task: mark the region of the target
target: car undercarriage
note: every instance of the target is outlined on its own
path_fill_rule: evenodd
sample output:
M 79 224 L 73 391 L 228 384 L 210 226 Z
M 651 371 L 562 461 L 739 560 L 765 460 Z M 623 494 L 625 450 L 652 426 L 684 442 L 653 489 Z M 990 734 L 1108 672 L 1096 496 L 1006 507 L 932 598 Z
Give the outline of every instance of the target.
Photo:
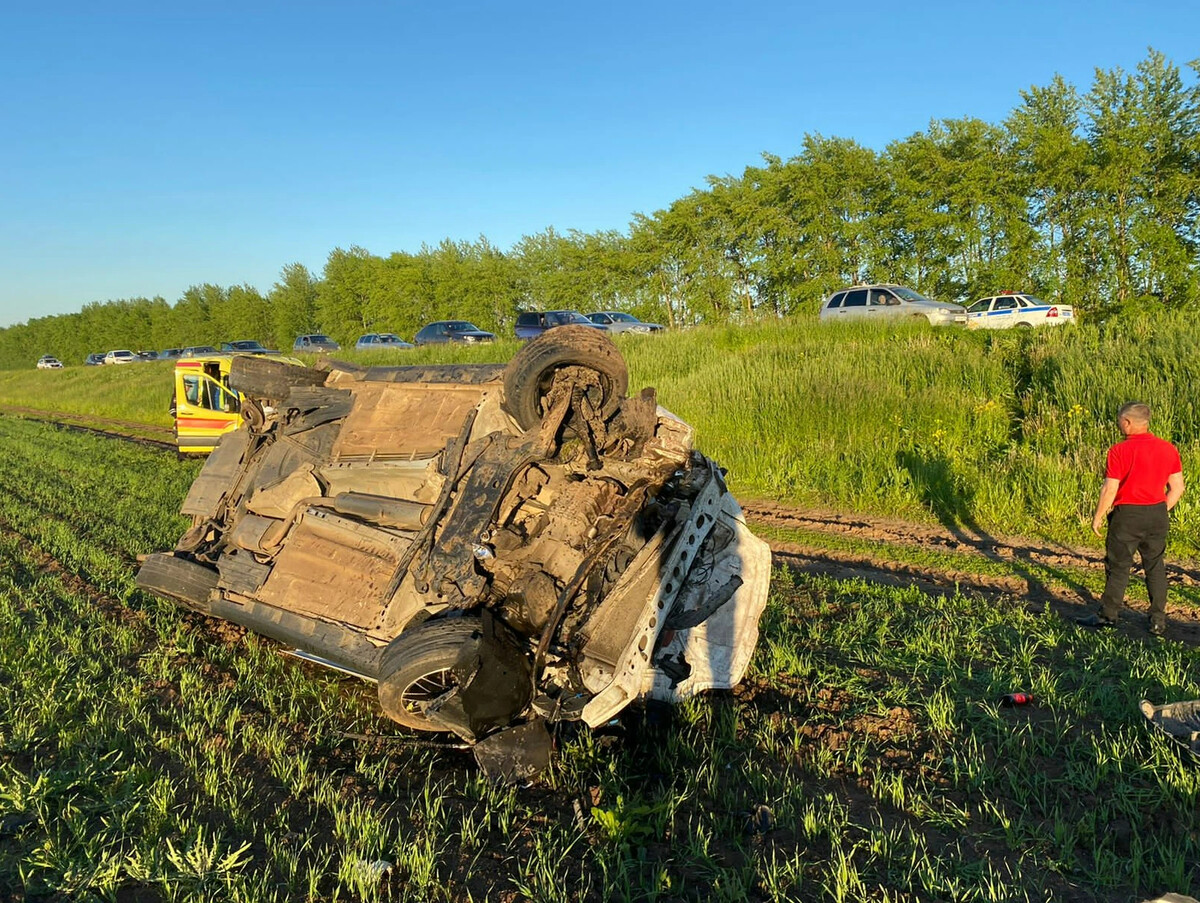
M 140 586 L 209 615 L 235 622 L 301 651 L 309 658 L 377 683 L 382 711 L 406 728 L 453 732 L 482 750 L 508 739 L 523 748 L 548 748 L 545 725 L 570 720 L 601 726 L 636 699 L 676 700 L 707 689 L 732 687 L 747 669 L 767 595 L 771 559 L 765 545 L 750 533 L 717 465 L 693 448 L 691 428 L 658 405 L 652 388 L 629 397 L 626 365 L 610 339 L 592 328 L 563 327 L 529 342 L 508 364 L 364 368 L 330 361 L 311 369 L 262 358 L 240 358 L 231 366 L 230 385 L 243 394 L 247 426 L 222 438 L 181 507 L 193 523 L 173 551 L 148 556 L 138 574 Z M 543 763 L 533 763 L 498 766 L 505 773 Z

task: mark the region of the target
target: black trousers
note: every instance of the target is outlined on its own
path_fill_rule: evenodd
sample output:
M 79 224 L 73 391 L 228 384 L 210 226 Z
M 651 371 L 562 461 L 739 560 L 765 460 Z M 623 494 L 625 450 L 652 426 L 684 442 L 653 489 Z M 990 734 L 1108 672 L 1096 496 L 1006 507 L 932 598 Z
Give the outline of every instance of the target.
M 1100 601 L 1103 616 L 1116 619 L 1123 603 L 1135 551 L 1139 554 L 1147 585 L 1152 620 L 1164 618 L 1167 590 L 1164 555 L 1169 522 L 1166 502 L 1153 505 L 1121 505 L 1114 508 L 1108 518 L 1105 567 L 1106 571 L 1106 586 Z

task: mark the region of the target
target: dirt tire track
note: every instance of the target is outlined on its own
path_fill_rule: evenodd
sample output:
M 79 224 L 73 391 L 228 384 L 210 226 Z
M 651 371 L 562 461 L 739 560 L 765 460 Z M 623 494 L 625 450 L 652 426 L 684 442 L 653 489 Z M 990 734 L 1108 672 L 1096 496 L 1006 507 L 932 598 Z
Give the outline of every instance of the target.
M 1104 554 L 1099 550 L 1019 537 L 995 536 L 981 530 L 951 529 L 895 519 L 854 514 L 848 515 L 824 510 L 793 507 L 768 500 L 755 500 L 742 505 L 748 522 L 840 536 L 861 540 L 931 548 L 941 551 L 978 554 L 994 560 L 1030 562 L 1051 567 L 1071 567 L 1083 569 L 1103 568 Z M 1200 586 L 1200 563 L 1184 559 L 1168 560 L 1167 569 L 1169 579 L 1183 586 Z
M 89 414 L 58 411 L 50 411 L 22 406 L 0 404 L 0 413 L 19 415 L 28 418 L 60 423 L 70 423 L 76 421 L 83 423 L 153 434 L 170 436 L 174 436 L 173 427 L 103 417 Z
M 51 424 L 65 430 L 83 432 L 174 452 L 177 448 L 172 428 L 67 412 L 54 412 L 16 406 L 0 404 L 0 416 L 12 416 Z M 168 441 L 134 434 L 132 430 L 171 437 Z
M 1039 614 L 1046 606 L 1068 622 L 1095 610 L 1096 602 L 1069 589 L 1058 590 L 1017 576 L 997 576 L 878 560 L 859 554 L 769 540 L 774 562 L 802 574 L 827 576 L 839 579 L 857 579 L 892 587 L 915 587 L 930 595 L 950 595 L 957 591 L 968 591 L 995 598 L 999 604 L 1005 599 L 1023 601 L 1027 610 Z M 1200 647 L 1200 610 L 1192 606 L 1168 604 L 1169 623 L 1166 638 Z M 1126 636 L 1145 640 L 1151 638 L 1148 629 L 1148 605 L 1144 602 L 1133 602 L 1115 629 Z

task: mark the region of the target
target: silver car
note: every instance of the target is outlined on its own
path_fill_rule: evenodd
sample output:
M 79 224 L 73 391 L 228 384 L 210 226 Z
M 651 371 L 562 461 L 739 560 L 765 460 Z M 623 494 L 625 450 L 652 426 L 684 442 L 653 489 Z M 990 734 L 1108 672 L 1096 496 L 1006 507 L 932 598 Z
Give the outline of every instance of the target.
M 359 351 L 383 349 L 388 350 L 410 349 L 416 346 L 403 340 L 394 333 L 375 333 L 373 334 L 365 334 L 356 339 L 355 350 Z
M 826 300 L 819 313 L 819 320 L 873 319 L 923 317 L 932 325 L 965 325 L 967 321 L 966 309 L 960 305 L 934 301 L 906 287 L 894 284 L 857 285 L 840 291 Z
M 627 313 L 618 311 L 601 311 L 588 314 L 587 319 L 596 324 L 604 327 L 611 333 L 631 332 L 641 334 L 646 334 L 660 332 L 664 329 L 663 325 L 646 323 Z

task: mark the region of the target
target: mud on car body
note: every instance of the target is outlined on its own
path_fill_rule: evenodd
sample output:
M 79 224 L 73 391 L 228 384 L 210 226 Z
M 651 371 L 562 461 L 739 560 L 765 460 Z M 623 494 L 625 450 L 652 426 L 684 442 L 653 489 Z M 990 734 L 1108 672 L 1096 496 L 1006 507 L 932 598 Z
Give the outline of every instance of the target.
M 626 366 L 609 338 L 591 327 L 562 327 L 529 342 L 508 365 L 360 367 L 332 362 L 321 371 L 254 356 L 233 359 L 229 384 L 243 394 L 246 427 L 224 436 L 190 490 L 182 511 L 194 521 L 173 552 L 148 556 L 138 574 L 138 585 L 205 613 L 244 625 L 342 670 L 376 681 L 383 712 L 409 729 L 450 731 L 481 747 L 496 733 L 538 731 L 540 723 L 573 720 L 601 726 L 636 698 L 675 700 L 706 689 L 732 687 L 748 667 L 767 593 L 770 563 L 767 546 L 749 532 L 716 464 L 692 449 L 692 429 L 658 406 L 652 388 L 628 398 Z

